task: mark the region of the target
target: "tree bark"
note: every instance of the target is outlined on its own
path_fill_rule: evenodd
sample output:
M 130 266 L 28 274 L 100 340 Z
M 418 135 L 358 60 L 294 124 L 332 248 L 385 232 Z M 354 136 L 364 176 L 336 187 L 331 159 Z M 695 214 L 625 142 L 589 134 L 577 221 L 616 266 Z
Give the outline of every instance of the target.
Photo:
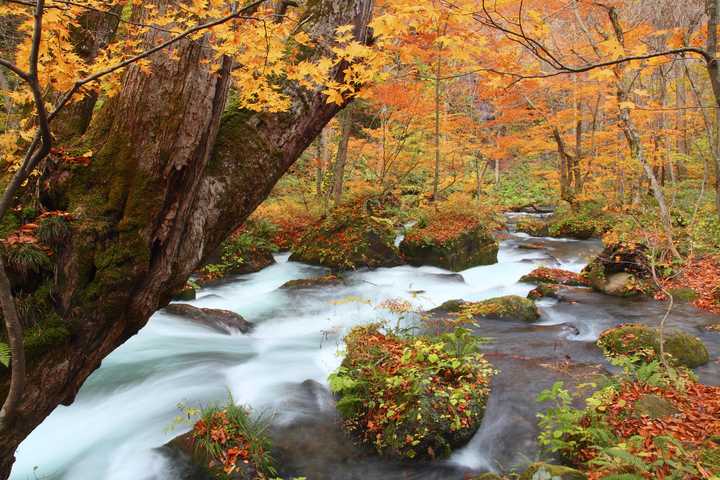
M 71 27 L 71 41 L 75 47 L 75 51 L 86 64 L 90 65 L 94 63 L 101 51 L 109 45 L 116 33 L 122 11 L 122 5 L 114 5 L 109 10 L 110 14 L 94 11 L 90 11 L 81 16 L 79 20 L 80 25 Z M 53 124 L 53 134 L 59 142 L 67 142 L 85 133 L 92 118 L 92 113 L 98 98 L 98 93 L 95 89 L 86 93 L 80 98 L 65 108 Z
M 321 88 L 311 91 L 292 84 L 284 86 L 293 103 L 289 111 L 277 114 L 224 109 L 230 78 L 231 62 L 227 59 L 217 62 L 202 40 L 178 42 L 168 51 L 152 56 L 148 74 L 135 65 L 125 71 L 119 95 L 107 101 L 91 123 L 84 140 L 96 153 L 87 168 L 49 161 L 42 178 L 42 200 L 44 208 L 68 210 L 73 216 L 72 233 L 62 249 L 56 253 L 55 310 L 71 334 L 29 363 L 25 388 L 13 428 L 0 431 L 0 478 L 8 478 L 16 447 L 58 404 L 70 404 L 87 377 L 99 366 L 102 359 L 145 325 L 152 312 L 165 305 L 198 266 L 263 201 L 280 178 L 342 107 L 327 103 Z M 333 46 L 336 27 L 353 23 L 356 39 L 367 41 L 367 26 L 372 10 L 372 0 L 318 1 L 306 6 L 304 29 L 320 46 L 311 55 L 326 55 Z M 332 74 L 340 82 L 348 64 L 339 64 Z M 7 395 L 8 377 L 0 377 L 0 395 Z M 157 44 L 157 30 L 144 39 L 148 45 Z

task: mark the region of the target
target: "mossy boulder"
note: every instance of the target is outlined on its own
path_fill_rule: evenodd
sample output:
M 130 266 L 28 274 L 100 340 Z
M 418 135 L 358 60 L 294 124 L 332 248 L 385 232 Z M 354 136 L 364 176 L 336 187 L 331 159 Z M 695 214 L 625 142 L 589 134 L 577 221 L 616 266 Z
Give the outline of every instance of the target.
M 514 295 L 491 298 L 490 299 L 478 302 L 466 302 L 462 300 L 450 300 L 430 311 L 427 313 L 436 316 L 463 316 L 469 319 L 476 319 L 480 318 L 487 319 L 509 321 L 533 322 L 539 319 L 540 315 L 536 305 L 532 300 Z
M 656 358 L 660 351 L 660 340 L 658 330 L 641 324 L 628 324 L 609 329 L 600 334 L 597 344 L 608 357 L 625 356 L 636 356 L 647 361 Z M 665 332 L 664 338 L 665 342 L 664 350 L 676 364 L 690 368 L 695 368 L 709 362 L 709 354 L 707 348 L 700 339 L 680 331 L 669 330 Z
M 549 284 L 569 286 L 588 286 L 588 280 L 578 274 L 565 270 L 542 267 L 534 270 L 531 273 L 521 277 L 520 282 L 535 284 Z
M 499 248 L 497 240 L 481 225 L 469 225 L 467 230 L 452 230 L 446 234 L 434 232 L 433 228 L 443 229 L 442 225 L 414 226 L 408 233 L 400 245 L 400 250 L 409 264 L 417 266 L 430 265 L 456 272 L 477 266 L 497 263 L 497 255 Z
M 345 338 L 347 354 L 340 368 L 329 377 L 330 388 L 337 397 L 337 407 L 342 416 L 344 425 L 348 432 L 374 447 L 381 455 L 396 458 L 446 458 L 453 449 L 463 445 L 470 440 L 481 423 L 490 389 L 490 378 L 494 371 L 478 350 L 478 338 L 463 329 L 440 336 L 406 337 L 390 332 L 382 332 L 377 324 L 353 329 Z
M 561 208 L 549 219 L 547 227 L 547 236 L 558 238 L 569 238 L 581 240 L 586 240 L 599 237 L 611 229 L 614 222 L 613 216 L 603 210 L 600 205 L 593 202 L 587 202 Z
M 519 220 L 516 225 L 516 231 L 527 234 L 534 237 L 545 237 L 549 236 L 548 222 L 539 218 L 527 217 Z
M 638 418 L 645 416 L 651 419 L 656 419 L 674 415 L 678 413 L 678 409 L 666 398 L 652 394 L 647 394 L 639 397 L 635 402 L 633 406 L 633 415 Z
M 698 299 L 698 294 L 693 288 L 687 287 L 680 288 L 674 288 L 669 290 L 670 296 L 671 294 L 675 301 L 686 302 L 692 302 Z
M 299 240 L 289 260 L 327 267 L 337 271 L 351 270 L 364 267 L 372 268 L 389 267 L 401 265 L 403 261 L 395 244 L 396 233 L 391 220 L 373 216 L 361 209 L 357 211 L 351 206 L 343 206 L 320 222 Z
M 519 478 L 519 480 L 587 480 L 587 475 L 578 470 L 568 467 L 543 463 L 533 463 Z
M 609 245 L 582 271 L 582 275 L 594 289 L 608 295 L 624 297 L 639 295 L 651 291 L 650 279 L 651 275 L 651 269 L 646 247 L 642 244 L 628 243 L 618 243 Z
M 542 298 L 559 298 L 559 291 L 560 287 L 558 285 L 548 284 L 540 284 L 534 289 L 529 292 L 527 296 L 528 300 L 538 300 Z
M 197 299 L 197 290 L 195 285 L 188 282 L 184 287 L 173 295 L 173 301 L 189 301 Z

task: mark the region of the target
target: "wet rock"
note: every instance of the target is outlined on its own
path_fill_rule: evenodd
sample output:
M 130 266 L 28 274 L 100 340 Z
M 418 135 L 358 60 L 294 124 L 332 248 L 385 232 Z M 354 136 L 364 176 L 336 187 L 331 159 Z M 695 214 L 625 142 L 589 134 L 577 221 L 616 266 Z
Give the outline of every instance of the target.
M 607 246 L 600 255 L 585 268 L 582 273 L 592 287 L 596 290 L 609 295 L 625 297 L 638 295 L 650 291 L 649 279 L 651 276 L 651 272 L 645 246 L 639 244 L 619 243 Z
M 678 412 L 677 408 L 668 400 L 657 395 L 642 395 L 635 403 L 633 407 L 633 414 L 638 417 L 646 416 L 652 419 L 656 419 L 677 414 Z
M 514 295 L 498 297 L 478 302 L 466 302 L 462 300 L 451 300 L 444 303 L 438 307 L 427 312 L 429 314 L 436 317 L 446 315 L 457 315 L 461 313 L 473 318 L 481 318 L 499 320 L 530 322 L 534 322 L 540 318 L 538 310 L 534 302 L 529 299 Z
M 220 333 L 231 334 L 238 331 L 242 333 L 247 333 L 253 328 L 253 324 L 247 321 L 240 315 L 232 311 L 216 309 L 199 308 L 186 304 L 171 304 L 165 307 L 165 312 L 174 315 L 182 317 L 193 322 L 210 328 Z
M 674 288 L 669 290 L 669 292 L 672 296 L 675 301 L 688 302 L 694 301 L 698 298 L 698 294 L 691 288 L 687 287 L 685 288 Z
M 447 238 L 438 239 L 428 232 L 433 231 L 419 225 L 412 228 L 400 245 L 400 250 L 409 264 L 416 266 L 430 265 L 453 271 L 461 271 L 475 266 L 486 265 L 497 263 L 498 243 L 483 225 L 478 225 L 470 230 L 462 231 L 452 234 Z
M 280 289 L 287 290 L 297 290 L 306 289 L 344 284 L 344 278 L 331 274 L 325 276 L 313 278 L 293 280 L 287 282 L 280 287 Z
M 529 274 L 521 277 L 520 282 L 536 284 L 551 284 L 569 286 L 588 286 L 588 281 L 584 278 L 576 273 L 564 270 L 542 267 L 533 271 Z
M 173 470 L 179 471 L 180 476 L 172 476 L 180 480 L 215 480 L 220 478 L 209 471 L 208 465 L 212 462 L 210 458 L 204 450 L 195 448 L 192 432 L 188 432 L 175 438 L 162 447 L 157 450 L 164 456 L 169 459 L 174 466 Z M 237 469 L 230 474 L 222 477 L 226 480 L 254 480 L 258 478 L 258 473 L 250 464 L 238 463 Z
M 537 300 L 543 298 L 552 298 L 559 299 L 559 286 L 555 285 L 545 284 L 540 284 L 540 285 L 528 293 L 527 298 L 531 300 Z
M 525 243 L 517 245 L 517 248 L 523 250 L 545 250 L 546 246 L 540 243 Z
M 528 468 L 519 478 L 519 480 L 587 480 L 587 475 L 578 470 L 568 467 L 543 463 L 535 463 Z
M 601 334 L 597 343 L 607 356 L 637 356 L 651 360 L 660 354 L 660 343 L 659 332 L 655 329 L 641 324 L 629 324 L 608 329 Z M 664 348 L 665 352 L 670 355 L 674 363 L 690 368 L 695 368 L 709 362 L 708 350 L 701 340 L 681 331 L 667 330 L 664 336 L 665 343 Z

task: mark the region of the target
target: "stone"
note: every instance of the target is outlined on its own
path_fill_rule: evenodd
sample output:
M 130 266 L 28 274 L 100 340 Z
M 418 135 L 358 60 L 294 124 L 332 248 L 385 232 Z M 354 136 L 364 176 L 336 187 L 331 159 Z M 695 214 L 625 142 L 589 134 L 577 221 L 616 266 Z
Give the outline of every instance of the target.
M 199 308 L 186 304 L 179 304 L 175 303 L 165 307 L 165 312 L 170 314 L 175 315 L 212 329 L 220 333 L 229 335 L 235 332 L 247 333 L 253 328 L 253 324 L 244 319 L 241 315 L 231 311 L 216 309 Z

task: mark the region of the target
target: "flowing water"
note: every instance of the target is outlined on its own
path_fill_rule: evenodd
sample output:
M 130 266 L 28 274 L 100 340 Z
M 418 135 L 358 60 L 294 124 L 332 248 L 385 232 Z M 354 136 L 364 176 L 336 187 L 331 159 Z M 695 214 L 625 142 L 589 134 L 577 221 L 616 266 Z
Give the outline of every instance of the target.
M 500 373 L 495 378 L 483 424 L 471 442 L 444 461 L 406 464 L 384 460 L 347 439 L 339 429 L 331 395 L 327 389 L 326 376 L 339 365 L 341 338 L 353 326 L 379 320 L 401 321 L 379 306 L 385 300 L 401 299 L 424 311 L 451 299 L 479 300 L 508 294 L 526 295 L 533 287 L 517 280 L 540 265 L 579 271 L 601 248 L 600 242 L 541 239 L 514 232 L 501 242 L 498 264 L 469 269 L 457 275 L 432 267 L 401 267 L 349 273 L 346 284 L 299 291 L 277 289 L 287 281 L 321 275 L 324 269 L 287 261 L 288 254 L 276 255 L 277 264 L 255 274 L 241 276 L 202 291 L 192 305 L 236 311 L 257 326 L 249 335 L 224 335 L 159 311 L 142 331 L 110 355 L 83 386 L 73 406 L 57 408 L 20 446 L 11 479 L 114 480 L 201 480 L 179 457 L 161 446 L 190 427 L 169 428 L 180 413 L 179 402 L 191 407 L 233 400 L 273 416 L 274 454 L 284 476 L 306 476 L 308 480 L 459 479 L 478 472 L 507 470 L 538 458 L 535 395 L 560 379 L 570 385 L 584 382 L 608 366 L 593 341 L 607 327 L 628 322 L 654 323 L 662 316 L 664 305 L 648 299 L 616 299 L 581 289 L 567 289 L 565 302 L 540 300 L 542 318 L 534 324 L 483 320 L 477 333 L 494 340 L 483 349 Z M 720 385 L 720 334 L 705 332 L 701 327 L 718 319 L 684 304 L 674 309 L 668 323 L 699 336 L 708 344 L 713 362 L 697 370 L 702 381 Z

